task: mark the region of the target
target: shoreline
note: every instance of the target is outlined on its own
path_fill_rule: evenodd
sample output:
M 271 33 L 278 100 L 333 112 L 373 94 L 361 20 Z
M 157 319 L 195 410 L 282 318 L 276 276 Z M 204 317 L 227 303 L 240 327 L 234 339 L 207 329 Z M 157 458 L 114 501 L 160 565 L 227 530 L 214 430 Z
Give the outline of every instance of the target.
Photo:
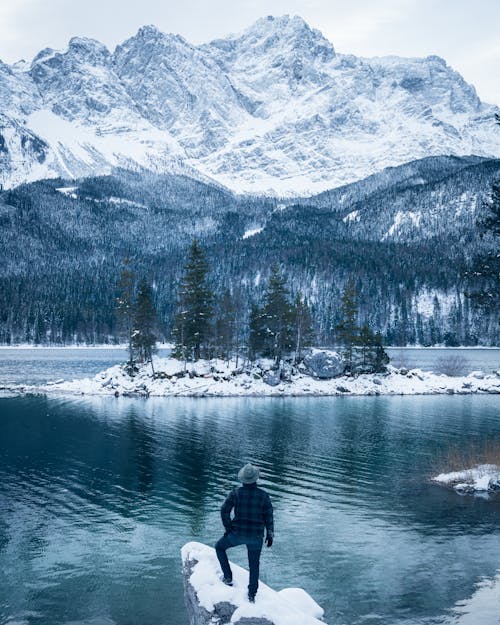
M 141 365 L 134 375 L 129 375 L 123 365 L 114 365 L 92 377 L 67 381 L 62 379 L 42 385 L 15 384 L 0 386 L 0 392 L 51 395 L 137 397 L 291 397 L 428 395 L 446 394 L 451 395 L 500 394 L 500 370 L 486 375 L 483 371 L 474 371 L 465 376 L 448 376 L 418 369 L 396 368 L 389 365 L 385 373 L 360 374 L 355 376 L 340 375 L 322 380 L 304 368 L 285 365 L 279 370 L 273 370 L 269 362 L 262 361 L 235 368 L 234 363 L 217 360 L 201 360 L 184 367 L 184 363 L 172 358 L 154 357 L 155 376 L 152 372 L 150 364 Z

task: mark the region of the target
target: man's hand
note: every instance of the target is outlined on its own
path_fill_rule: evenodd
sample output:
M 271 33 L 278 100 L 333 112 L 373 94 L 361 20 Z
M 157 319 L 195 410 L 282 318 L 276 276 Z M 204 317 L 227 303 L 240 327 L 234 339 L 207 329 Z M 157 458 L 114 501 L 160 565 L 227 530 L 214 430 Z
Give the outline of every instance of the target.
M 267 535 L 265 540 L 266 544 L 266 545 L 269 549 L 272 545 L 273 543 L 273 537 L 269 535 Z

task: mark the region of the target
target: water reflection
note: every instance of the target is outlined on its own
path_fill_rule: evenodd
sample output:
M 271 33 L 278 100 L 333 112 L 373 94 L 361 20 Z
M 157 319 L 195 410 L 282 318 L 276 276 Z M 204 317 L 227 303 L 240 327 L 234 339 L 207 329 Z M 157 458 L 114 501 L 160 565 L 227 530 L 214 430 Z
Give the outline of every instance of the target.
M 98 620 L 120 623 L 185 625 L 178 549 L 190 539 L 213 543 L 221 531 L 219 507 L 243 461 L 258 462 L 275 505 L 277 536 L 275 547 L 263 555 L 263 579 L 275 587 L 302 585 L 326 608 L 327 622 L 349 624 L 441 624 L 451 606 L 474 592 L 476 582 L 483 577 L 493 578 L 500 561 L 500 502 L 461 497 L 427 482 L 435 457 L 451 446 L 500 435 L 496 398 L 488 397 L 397 397 L 273 399 L 162 399 L 90 398 L 74 399 L 31 397 L 0 399 L 0 623 L 22 621 L 52 624 Z M 235 560 L 245 565 L 244 552 L 235 554 Z

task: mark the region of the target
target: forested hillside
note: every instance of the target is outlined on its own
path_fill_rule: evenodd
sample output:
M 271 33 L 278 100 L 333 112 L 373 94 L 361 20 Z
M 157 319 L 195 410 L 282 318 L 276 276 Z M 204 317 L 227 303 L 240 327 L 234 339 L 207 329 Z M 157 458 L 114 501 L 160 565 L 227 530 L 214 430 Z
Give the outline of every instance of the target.
M 500 177 L 500 161 L 477 158 L 433 157 L 392 168 L 353 184 L 295 202 L 256 196 L 238 196 L 221 187 L 184 177 L 117 171 L 114 175 L 69 182 L 61 180 L 40 181 L 0 193 L 1 248 L 0 305 L 0 342 L 107 342 L 118 337 L 114 309 L 116 286 L 125 256 L 130 258 L 135 273 L 152 281 L 163 336 L 168 338 L 175 309 L 177 286 L 189 244 L 196 237 L 206 249 L 213 289 L 220 295 L 228 288 L 237 292 L 243 316 L 252 301 L 257 301 L 274 262 L 279 263 L 293 293 L 299 290 L 308 298 L 318 331 L 318 343 L 335 343 L 340 294 L 347 278 L 353 276 L 359 296 L 361 318 L 383 334 L 388 344 L 498 344 L 498 326 L 493 314 L 476 310 L 464 295 L 463 274 L 475 254 L 492 243 L 478 235 L 477 222 L 486 209 L 492 182 Z

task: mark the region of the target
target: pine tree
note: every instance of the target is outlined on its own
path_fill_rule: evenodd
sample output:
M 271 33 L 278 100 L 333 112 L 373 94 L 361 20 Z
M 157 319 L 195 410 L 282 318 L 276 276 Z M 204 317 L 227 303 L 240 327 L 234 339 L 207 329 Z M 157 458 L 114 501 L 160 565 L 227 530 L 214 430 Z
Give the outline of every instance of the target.
M 289 299 L 289 292 L 285 285 L 285 280 L 281 275 L 278 265 L 274 265 L 264 294 L 262 307 L 253 305 L 250 313 L 249 324 L 249 355 L 252 360 L 259 354 L 274 359 L 276 367 L 280 362 L 284 353 L 293 349 L 295 345 L 294 322 L 294 311 Z
M 352 372 L 354 363 L 353 359 L 354 349 L 359 340 L 359 329 L 357 325 L 358 309 L 356 290 L 354 280 L 350 277 L 345 285 L 341 298 L 341 319 L 337 327 L 337 334 L 341 344 L 344 348 L 343 355 L 346 367 L 346 371 Z
M 236 326 L 236 312 L 232 296 L 229 290 L 226 290 L 222 298 L 219 303 L 217 317 L 215 325 L 215 339 L 217 356 L 229 361 L 232 355 L 235 344 Z
M 173 355 L 186 361 L 191 359 L 198 360 L 201 356 L 202 351 L 206 352 L 211 330 L 211 323 L 213 316 L 213 295 L 207 283 L 208 265 L 204 251 L 195 239 L 190 248 L 188 261 L 184 269 L 184 275 L 181 281 L 177 314 L 175 320 L 173 334 L 175 345 Z
M 249 317 L 248 355 L 249 359 L 252 361 L 256 359 L 258 355 L 264 351 L 265 344 L 263 315 L 260 307 L 254 303 L 251 306 Z
M 379 373 L 386 371 L 386 366 L 389 362 L 389 357 L 383 348 L 381 332 L 374 333 L 366 323 L 359 329 L 359 349 L 361 353 L 361 364 L 360 368 L 362 372 Z
M 306 299 L 298 292 L 295 299 L 292 311 L 293 325 L 293 329 L 295 340 L 295 361 L 300 362 L 302 358 L 302 350 L 312 344 L 314 340 L 314 334 L 313 323 L 311 313 Z
M 153 358 L 153 354 L 156 350 L 156 340 L 157 316 L 153 301 L 153 295 L 151 287 L 145 279 L 142 279 L 138 287 L 137 297 L 134 307 L 134 316 L 132 334 L 132 345 L 137 355 L 139 362 L 150 362 L 154 374 Z
M 285 280 L 280 273 L 279 267 L 274 264 L 264 296 L 261 318 L 263 323 L 264 355 L 272 357 L 275 361 L 276 366 L 278 366 L 285 352 L 293 348 L 294 344 L 293 327 L 293 310 L 289 300 L 289 292 L 285 285 Z
M 361 354 L 361 363 L 363 367 L 368 367 L 370 360 L 370 353 L 374 343 L 374 334 L 366 323 L 361 326 L 359 330 L 359 347 Z
M 120 329 L 124 332 L 127 338 L 129 358 L 129 363 L 132 364 L 134 360 L 134 352 L 132 342 L 132 331 L 134 316 L 134 304 L 136 277 L 134 272 L 130 268 L 130 260 L 127 256 L 124 260 L 124 267 L 120 275 L 117 287 L 118 294 L 115 300 L 115 309 Z

